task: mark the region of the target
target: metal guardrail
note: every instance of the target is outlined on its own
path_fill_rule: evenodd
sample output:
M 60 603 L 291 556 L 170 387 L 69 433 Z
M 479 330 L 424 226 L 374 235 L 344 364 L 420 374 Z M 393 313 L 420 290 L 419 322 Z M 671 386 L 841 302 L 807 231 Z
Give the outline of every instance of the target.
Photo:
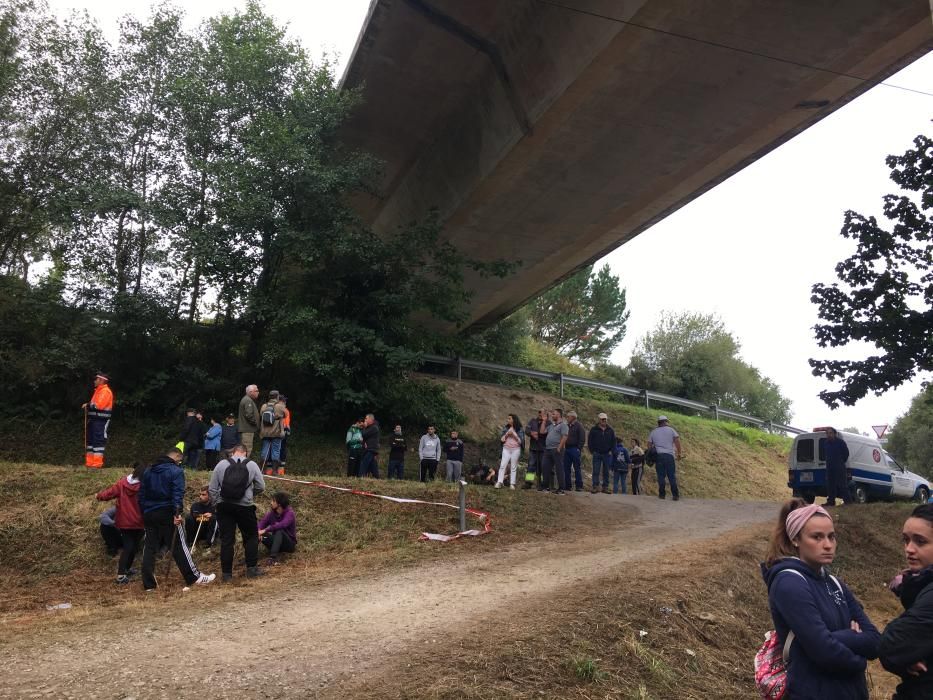
M 458 380 L 462 379 L 462 369 L 482 370 L 557 382 L 560 388 L 560 396 L 564 397 L 564 385 L 580 386 L 614 393 L 642 400 L 647 409 L 653 401 L 712 413 L 715 420 L 725 418 L 753 425 L 767 430 L 793 434 L 800 434 L 807 431 L 801 429 L 733 411 L 716 405 L 711 405 L 658 392 L 607 383 L 598 380 L 557 373 L 505 365 L 495 363 L 434 355 L 423 355 L 423 363 L 456 367 Z

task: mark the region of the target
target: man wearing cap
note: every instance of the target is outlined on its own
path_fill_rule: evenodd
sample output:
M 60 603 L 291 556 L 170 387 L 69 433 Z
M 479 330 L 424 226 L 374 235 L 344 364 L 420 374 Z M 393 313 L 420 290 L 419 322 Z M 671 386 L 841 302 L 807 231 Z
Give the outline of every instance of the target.
M 586 441 L 586 436 L 583 426 L 577 419 L 577 414 L 574 410 L 567 413 L 567 437 L 564 450 L 563 463 L 567 491 L 571 490 L 571 483 L 574 482 L 576 491 L 583 491 L 583 484 L 581 462 L 581 453 Z
M 81 407 L 85 412 L 86 451 L 85 460 L 85 468 L 103 468 L 105 447 L 108 437 L 108 431 L 114 403 L 114 395 L 108 384 L 110 378 L 105 374 L 100 372 L 95 375 L 94 384 L 95 388 L 90 401 Z
M 616 438 L 613 428 L 608 425 L 608 416 L 604 413 L 598 413 L 598 423 L 590 429 L 587 443 L 592 456 L 592 494 L 600 492 L 600 471 L 602 475 L 602 493 L 610 494 L 609 483 L 609 470 L 614 460 L 613 454 L 616 446 Z
M 252 384 L 246 387 L 244 396 L 241 398 L 238 409 L 238 426 L 241 437 L 241 441 L 247 452 L 248 457 L 252 451 L 255 434 L 259 429 L 259 412 L 256 404 L 256 400 L 259 395 L 258 385 Z
M 674 502 L 679 500 L 679 491 L 676 479 L 676 464 L 675 459 L 681 459 L 683 455 L 679 435 L 673 428 L 668 425 L 668 418 L 662 415 L 658 417 L 658 427 L 651 431 L 649 438 L 649 450 L 653 445 L 657 452 L 656 470 L 660 499 L 665 499 L 665 476 L 669 483 Z
M 229 413 L 226 417 L 224 425 L 222 426 L 220 447 L 221 451 L 221 458 L 226 459 L 232 449 L 238 444 L 240 444 L 240 433 L 239 428 L 236 422 L 237 418 L 233 413 Z

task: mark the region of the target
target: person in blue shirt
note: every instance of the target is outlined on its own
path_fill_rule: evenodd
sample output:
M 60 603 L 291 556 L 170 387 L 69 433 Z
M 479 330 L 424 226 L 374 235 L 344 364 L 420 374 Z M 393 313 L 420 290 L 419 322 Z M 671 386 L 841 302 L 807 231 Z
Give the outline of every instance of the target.
M 211 417 L 210 420 L 211 425 L 205 434 L 204 445 L 206 464 L 207 471 L 212 471 L 219 460 L 219 452 L 221 448 L 221 437 L 223 429 L 216 417 Z
M 760 565 L 768 589 L 769 605 L 779 644 L 784 647 L 790 638 L 785 699 L 790 700 L 869 700 L 865 674 L 867 661 L 878 657 L 880 634 L 865 614 L 860 603 L 845 584 L 826 570 L 835 558 L 837 543 L 832 517 L 818 504 L 807 505 L 802 499 L 792 499 L 784 504 L 771 537 L 765 562 Z
M 631 462 L 630 456 L 628 451 L 624 445 L 622 437 L 618 437 L 616 441 L 616 446 L 613 455 L 613 485 L 612 494 L 619 494 L 621 485 L 621 494 L 627 494 L 627 479 Z

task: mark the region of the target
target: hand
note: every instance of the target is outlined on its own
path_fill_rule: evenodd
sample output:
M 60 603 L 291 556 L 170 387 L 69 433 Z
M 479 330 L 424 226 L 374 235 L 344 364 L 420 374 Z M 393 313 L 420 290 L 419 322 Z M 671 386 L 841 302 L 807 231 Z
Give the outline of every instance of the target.
M 850 629 L 854 632 L 859 633 L 863 632 L 862 631 L 857 621 L 853 620 L 852 620 L 850 624 Z
M 82 410 L 86 410 L 88 405 L 89 404 L 86 403 L 82 404 Z
M 182 522 L 182 516 L 178 515 L 174 515 L 173 522 L 176 526 L 181 524 Z
M 265 529 L 261 529 L 257 531 L 259 536 L 262 536 L 267 533 Z
M 926 665 L 923 661 L 919 661 L 909 666 L 908 671 L 909 675 L 918 676 L 922 673 L 926 673 L 928 669 Z

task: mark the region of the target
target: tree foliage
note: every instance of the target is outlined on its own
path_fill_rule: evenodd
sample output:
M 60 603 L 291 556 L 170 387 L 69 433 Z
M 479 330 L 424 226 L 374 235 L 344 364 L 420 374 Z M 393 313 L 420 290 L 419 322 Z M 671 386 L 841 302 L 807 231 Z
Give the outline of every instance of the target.
M 921 392 L 912 400 L 909 410 L 898 419 L 888 438 L 887 448 L 904 466 L 933 479 L 933 384 L 927 384 Z
M 914 138 L 914 147 L 900 156 L 892 155 L 886 159 L 891 179 L 902 189 L 903 195 L 890 194 L 883 197 L 883 216 L 893 223 L 886 228 L 873 216 L 867 217 L 852 210 L 846 211 L 841 235 L 856 242 L 856 251 L 834 267 L 838 281 L 829 285 L 818 283 L 812 287 L 812 300 L 818 307 L 822 322 L 814 328 L 819 347 L 839 347 L 862 342 L 872 345 L 879 351 L 859 360 L 810 360 L 814 375 L 842 381 L 838 390 L 820 392 L 820 397 L 830 406 L 851 405 L 870 392 L 880 394 L 905 382 L 918 373 L 933 370 L 933 139 L 921 135 Z
M 780 423 L 788 423 L 790 419 L 790 401 L 782 395 L 777 385 L 739 357 L 740 344 L 716 316 L 694 313 L 683 313 L 665 319 L 638 341 L 627 369 L 629 383 L 647 389 L 720 406 Z
M 549 290 L 527 305 L 534 339 L 554 347 L 569 358 L 588 364 L 603 360 L 623 339 L 629 314 L 626 308 L 625 290 L 620 285 L 619 277 L 613 274 L 606 264 L 594 275 L 591 265 L 582 269 L 571 277 Z
M 95 366 L 112 372 L 122 405 L 142 412 L 167 411 L 187 403 L 237 399 L 245 382 L 278 383 L 303 410 L 341 413 L 392 404 L 422 416 L 416 406 L 403 407 L 408 371 L 418 366 L 420 353 L 436 345 L 438 321 L 457 325 L 465 315 L 464 267 L 501 272 L 495 263 L 484 268 L 441 240 L 439 223 L 433 215 L 378 237 L 360 221 L 349 204 L 354 194 L 371 191 L 381 165 L 370 156 L 344 147 L 339 132 L 361 97 L 358 92 L 338 90 L 330 65 L 316 65 L 257 4 L 211 18 L 194 31 L 185 30 L 180 12 L 168 5 L 144 21 L 127 16 L 113 47 L 86 15 L 59 22 L 28 0 L 0 0 L 0 233 L 0 273 L 6 294 L 0 299 L 0 349 L 9 386 L 27 388 L 50 409 L 73 401 L 64 385 L 84 386 Z M 418 390 L 428 404 L 437 406 L 438 396 Z

